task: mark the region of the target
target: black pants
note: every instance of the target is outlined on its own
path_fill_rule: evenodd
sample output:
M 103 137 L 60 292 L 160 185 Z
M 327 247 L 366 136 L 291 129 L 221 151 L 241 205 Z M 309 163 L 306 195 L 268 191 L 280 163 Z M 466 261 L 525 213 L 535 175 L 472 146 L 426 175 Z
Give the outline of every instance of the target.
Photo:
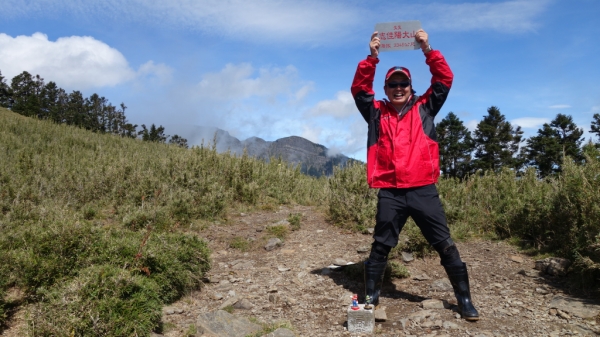
M 383 189 L 379 190 L 376 220 L 376 225 L 373 237 L 375 241 L 374 246 L 378 243 L 388 247 L 387 251 L 397 245 L 400 233 L 410 215 L 426 239 L 439 253 L 443 265 L 458 265 L 462 262 L 455 246 L 450 237 L 450 233 L 441 201 L 436 186 L 432 184 L 420 187 L 401 189 Z

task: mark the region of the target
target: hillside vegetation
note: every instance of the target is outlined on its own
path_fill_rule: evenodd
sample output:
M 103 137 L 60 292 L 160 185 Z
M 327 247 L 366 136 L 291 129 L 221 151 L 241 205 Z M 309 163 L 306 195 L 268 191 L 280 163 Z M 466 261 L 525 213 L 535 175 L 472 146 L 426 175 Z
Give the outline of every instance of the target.
M 237 158 L 226 154 L 218 154 L 214 148 L 198 147 L 191 149 L 92 132 L 70 126 L 27 118 L 0 107 L 0 232 L 0 324 L 15 306 L 27 305 L 30 334 L 37 336 L 116 336 L 145 335 L 159 327 L 161 306 L 179 298 L 188 291 L 200 286 L 203 275 L 210 267 L 209 250 L 198 234 L 209 220 L 226 223 L 226 210 L 273 206 L 285 203 L 320 204 L 327 196 L 326 182 L 302 175 L 299 171 L 277 160 L 266 163 L 246 157 Z M 3 294 L 17 288 L 26 295 L 18 301 L 8 301 Z
M 367 188 L 364 164 L 352 164 L 343 169 L 336 169 L 333 177 L 316 179 L 302 174 L 281 160 L 273 159 L 268 163 L 245 156 L 218 154 L 214 146 L 195 147 L 191 149 L 108 134 L 99 134 L 74 127 L 25 117 L 0 107 L 0 297 L 0 326 L 19 307 L 27 311 L 27 334 L 34 336 L 148 336 L 151 330 L 160 331 L 161 307 L 200 287 L 202 278 L 210 267 L 210 252 L 201 237 L 208 224 L 227 226 L 229 212 L 248 212 L 258 208 L 271 210 L 282 204 L 324 205 L 331 223 L 356 231 L 364 231 L 374 225 L 377 191 Z M 584 164 L 562 163 L 562 173 L 541 180 L 533 169 L 519 174 L 512 170 L 474 174 L 463 179 L 441 179 L 438 187 L 454 238 L 458 240 L 473 238 L 508 239 L 534 254 L 553 254 L 575 260 L 571 273 L 574 286 L 584 286 L 585 291 L 598 291 L 600 282 L 600 166 L 598 151 L 590 148 Z M 415 225 L 409 221 L 403 233 L 408 237 L 393 253 L 406 249 L 426 255 L 428 247 Z

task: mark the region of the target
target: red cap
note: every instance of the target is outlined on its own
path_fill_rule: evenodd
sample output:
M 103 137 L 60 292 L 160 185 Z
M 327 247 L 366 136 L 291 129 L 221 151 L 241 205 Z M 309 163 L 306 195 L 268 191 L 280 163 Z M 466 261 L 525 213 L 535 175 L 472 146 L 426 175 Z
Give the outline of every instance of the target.
M 403 67 L 402 67 L 397 66 L 390 68 L 387 73 L 385 79 L 386 82 L 392 75 L 393 74 L 397 72 L 400 72 L 407 76 L 408 80 L 412 80 L 411 79 L 410 71 L 407 68 Z

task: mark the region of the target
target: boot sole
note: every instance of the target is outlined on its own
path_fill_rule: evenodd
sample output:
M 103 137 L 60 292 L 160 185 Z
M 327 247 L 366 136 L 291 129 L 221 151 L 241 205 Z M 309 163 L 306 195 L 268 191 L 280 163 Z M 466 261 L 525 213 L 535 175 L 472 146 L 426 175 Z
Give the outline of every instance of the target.
M 479 319 L 479 317 L 463 317 L 465 320 L 470 321 L 478 321 Z

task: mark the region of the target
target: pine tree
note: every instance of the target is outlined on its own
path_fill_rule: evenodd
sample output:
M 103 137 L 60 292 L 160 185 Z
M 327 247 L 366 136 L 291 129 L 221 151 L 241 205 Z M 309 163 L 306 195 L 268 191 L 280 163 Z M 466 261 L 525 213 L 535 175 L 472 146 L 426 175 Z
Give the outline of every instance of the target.
M 591 128 L 590 132 L 593 133 L 595 133 L 598 138 L 598 143 L 597 141 L 596 146 L 600 148 L 600 114 L 598 113 L 597 113 L 593 115 L 593 120 L 591 123 Z
M 504 167 L 519 169 L 521 165 L 521 161 L 518 156 L 519 146 L 521 142 L 523 132 L 519 126 L 515 128 L 511 125 L 497 107 L 491 106 L 488 110 L 488 115 L 478 124 L 474 134 L 475 155 L 474 165 L 476 169 L 487 170 L 499 171 Z
M 188 148 L 188 143 L 187 139 L 175 134 L 169 140 L 169 144 L 173 144 L 184 148 Z
M 527 146 L 525 150 L 530 165 L 537 167 L 539 174 L 543 177 L 561 171 L 561 166 L 563 159 L 567 156 L 579 163 L 583 162 L 583 155 L 581 149 L 583 130 L 577 127 L 571 116 L 558 114 L 550 124 L 545 123 L 542 129 L 538 129 L 538 134 L 527 140 Z
M 0 106 L 5 107 L 10 107 L 11 105 L 11 92 L 10 88 L 6 82 L 5 78 L 0 71 Z
M 143 124 L 141 125 L 142 129 L 142 130 L 138 132 L 138 136 L 139 134 L 141 136 L 143 141 L 148 141 L 164 143 L 166 142 L 166 140 L 169 136 L 164 134 L 164 127 L 159 125 L 158 129 L 153 123 L 148 131 L 147 127 Z
M 451 112 L 436 125 L 437 140 L 439 145 L 440 163 L 440 168 L 444 176 L 462 179 L 471 171 L 471 153 L 473 149 L 473 140 L 471 136 L 471 132 L 466 128 L 461 120 L 452 112 Z

